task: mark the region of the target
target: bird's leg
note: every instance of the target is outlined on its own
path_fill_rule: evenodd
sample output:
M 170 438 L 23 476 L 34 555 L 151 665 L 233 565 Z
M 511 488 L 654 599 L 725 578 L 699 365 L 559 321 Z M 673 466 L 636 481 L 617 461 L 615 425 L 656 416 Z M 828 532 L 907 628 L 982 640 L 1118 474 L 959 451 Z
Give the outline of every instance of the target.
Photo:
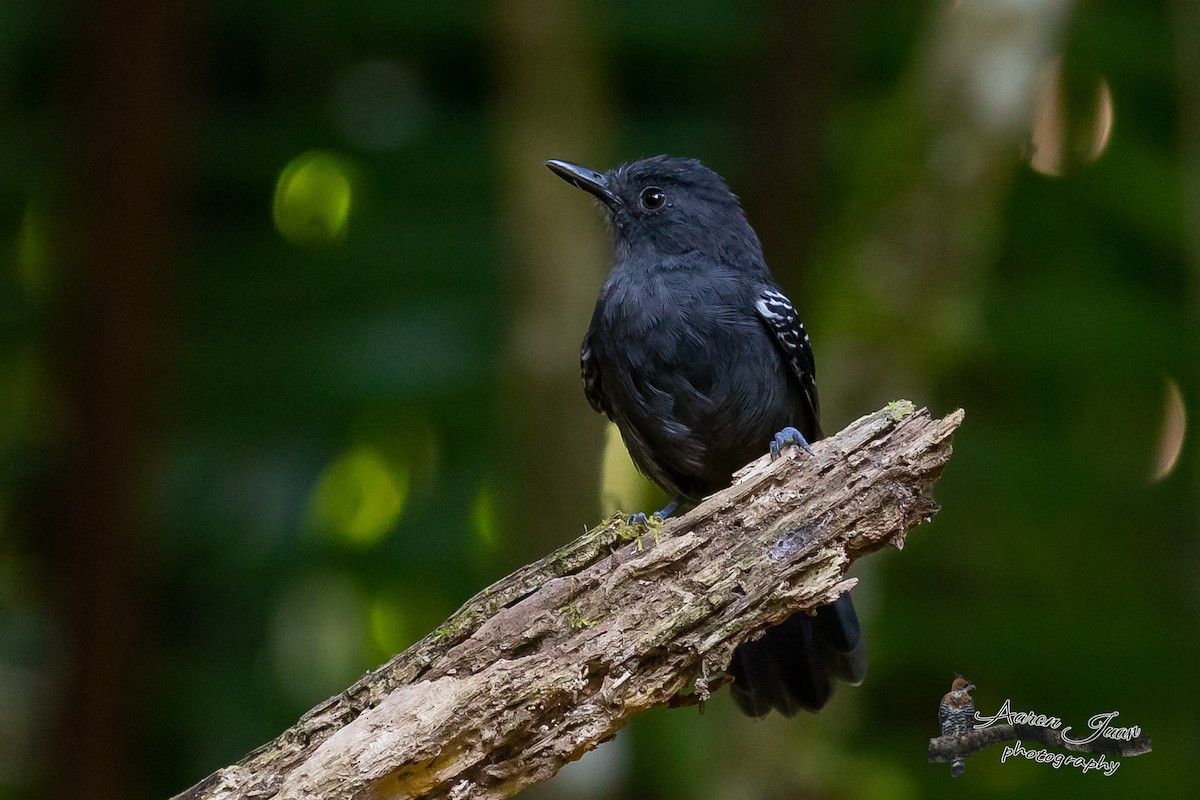
M 787 426 L 774 435 L 769 447 L 772 462 L 781 456 L 783 449 L 789 446 L 797 446 L 811 454 L 811 446 L 800 431 L 793 427 Z
M 661 520 L 665 520 L 677 510 L 683 498 L 676 498 L 661 509 L 648 517 L 644 512 L 639 512 L 630 516 L 627 523 L 631 525 L 639 523 L 649 525 L 650 523 L 650 518 L 657 517 Z
M 665 520 L 677 510 L 681 501 L 680 497 L 671 501 L 653 515 Z

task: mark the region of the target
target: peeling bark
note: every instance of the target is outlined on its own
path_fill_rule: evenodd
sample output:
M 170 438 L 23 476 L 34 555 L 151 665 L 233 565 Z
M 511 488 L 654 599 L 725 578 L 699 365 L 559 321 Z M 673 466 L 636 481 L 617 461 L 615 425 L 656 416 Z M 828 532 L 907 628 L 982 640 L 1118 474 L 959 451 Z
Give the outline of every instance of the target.
M 907 403 L 896 403 L 813 445 L 811 456 L 797 450 L 771 464 L 765 456 L 741 471 L 734 485 L 714 495 L 686 515 L 654 527 L 627 525 L 618 514 L 535 564 L 528 565 L 476 595 L 438 629 L 342 693 L 315 707 L 276 739 L 177 796 L 177 800 L 241 798 L 502 798 L 543 779 L 615 734 L 630 716 L 652 706 L 700 703 L 730 678 L 724 672 L 734 648 L 795 612 L 827 604 L 855 583 L 844 574 L 853 561 L 888 544 L 901 548 L 908 531 L 937 512 L 931 489 L 951 453 L 951 436 L 964 417 L 961 409 L 938 421 Z

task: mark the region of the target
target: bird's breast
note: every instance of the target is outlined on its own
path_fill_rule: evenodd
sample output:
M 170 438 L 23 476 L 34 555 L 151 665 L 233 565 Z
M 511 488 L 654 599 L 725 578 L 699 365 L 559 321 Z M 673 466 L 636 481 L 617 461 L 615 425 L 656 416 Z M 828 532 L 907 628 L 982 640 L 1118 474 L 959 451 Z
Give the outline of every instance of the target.
M 786 370 L 766 330 L 738 291 L 700 279 L 651 278 L 607 288 L 598 306 L 591 340 L 595 348 L 607 399 L 635 462 L 660 484 L 676 487 L 684 494 L 701 494 L 727 484 L 732 471 L 766 451 L 770 436 L 789 422 L 790 399 Z

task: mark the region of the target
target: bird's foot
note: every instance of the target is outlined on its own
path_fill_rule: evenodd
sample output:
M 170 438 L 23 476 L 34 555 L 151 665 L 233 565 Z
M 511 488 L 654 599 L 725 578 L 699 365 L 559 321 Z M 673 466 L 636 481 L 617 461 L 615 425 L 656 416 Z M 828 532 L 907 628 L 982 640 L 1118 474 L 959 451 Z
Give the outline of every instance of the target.
M 630 515 L 627 521 L 628 525 L 640 524 L 650 526 L 654 524 L 652 520 L 658 517 L 658 525 L 676 511 L 679 505 L 679 500 L 673 500 L 661 509 L 648 517 L 644 512 L 640 512 Z
M 769 446 L 771 461 L 777 460 L 785 448 L 791 446 L 796 446 L 811 454 L 811 446 L 800 431 L 793 427 L 788 426 L 776 433 Z
M 644 512 L 639 512 L 628 517 L 627 522 L 628 526 L 643 526 L 652 532 L 656 547 L 658 543 L 658 533 L 666 519 L 678 509 L 679 500 L 669 502 L 666 506 L 648 517 Z M 636 537 L 637 541 L 637 551 L 642 549 L 640 532 Z

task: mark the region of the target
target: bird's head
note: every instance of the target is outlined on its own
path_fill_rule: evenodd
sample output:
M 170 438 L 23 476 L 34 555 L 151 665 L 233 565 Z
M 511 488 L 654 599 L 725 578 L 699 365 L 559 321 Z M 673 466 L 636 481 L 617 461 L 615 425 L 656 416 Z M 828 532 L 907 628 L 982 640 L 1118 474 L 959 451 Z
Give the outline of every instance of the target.
M 566 181 L 598 198 L 608 213 L 615 236 L 619 256 L 632 255 L 682 256 L 697 252 L 733 266 L 758 267 L 762 265 L 761 247 L 741 208 L 739 201 L 719 175 L 696 160 L 661 155 L 628 163 L 602 173 L 566 161 L 549 160 L 547 166 Z

